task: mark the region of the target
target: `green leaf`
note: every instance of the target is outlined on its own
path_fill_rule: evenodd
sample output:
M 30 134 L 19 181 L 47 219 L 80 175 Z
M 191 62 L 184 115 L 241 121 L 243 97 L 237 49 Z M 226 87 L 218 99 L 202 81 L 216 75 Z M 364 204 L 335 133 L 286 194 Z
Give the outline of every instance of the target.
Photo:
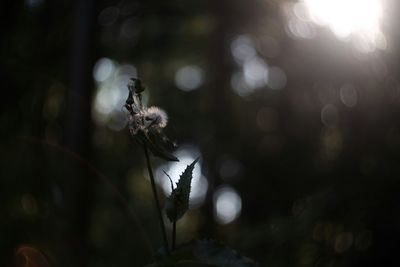
M 191 187 L 191 183 L 193 170 L 195 165 L 198 161 L 198 158 L 189 165 L 187 167 L 180 177 L 176 187 L 168 198 L 166 202 L 166 212 L 167 216 L 171 222 L 175 222 L 181 218 L 185 214 L 188 209 L 189 203 L 189 199 Z

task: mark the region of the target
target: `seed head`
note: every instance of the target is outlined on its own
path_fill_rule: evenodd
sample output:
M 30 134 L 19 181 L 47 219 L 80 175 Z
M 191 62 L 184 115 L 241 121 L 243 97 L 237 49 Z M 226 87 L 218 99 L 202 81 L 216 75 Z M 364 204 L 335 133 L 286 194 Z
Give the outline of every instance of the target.
M 161 128 L 165 128 L 167 124 L 168 120 L 168 116 L 167 113 L 163 110 L 155 106 L 153 106 L 144 110 L 143 113 L 146 128 L 151 127 Z

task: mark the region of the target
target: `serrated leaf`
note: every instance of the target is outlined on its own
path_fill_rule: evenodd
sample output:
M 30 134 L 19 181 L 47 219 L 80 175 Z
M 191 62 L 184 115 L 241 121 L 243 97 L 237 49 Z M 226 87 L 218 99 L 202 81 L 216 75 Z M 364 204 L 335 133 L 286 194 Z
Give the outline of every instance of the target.
M 189 200 L 193 170 L 195 166 L 199 159 L 197 159 L 186 167 L 185 171 L 182 174 L 175 188 L 171 194 L 168 198 L 166 202 L 166 212 L 167 216 L 171 222 L 175 222 L 181 218 L 185 214 L 188 209 L 189 204 Z

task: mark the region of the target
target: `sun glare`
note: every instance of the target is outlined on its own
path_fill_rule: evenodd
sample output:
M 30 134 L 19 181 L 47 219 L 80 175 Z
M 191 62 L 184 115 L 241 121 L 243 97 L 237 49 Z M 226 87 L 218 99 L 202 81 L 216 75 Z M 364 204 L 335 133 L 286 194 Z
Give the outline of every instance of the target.
M 353 33 L 364 34 L 362 35 L 373 36 L 380 32 L 380 28 L 379 23 L 382 16 L 382 8 L 380 0 L 303 0 L 308 9 L 312 20 L 317 24 L 329 26 L 334 33 L 339 37 L 346 37 Z

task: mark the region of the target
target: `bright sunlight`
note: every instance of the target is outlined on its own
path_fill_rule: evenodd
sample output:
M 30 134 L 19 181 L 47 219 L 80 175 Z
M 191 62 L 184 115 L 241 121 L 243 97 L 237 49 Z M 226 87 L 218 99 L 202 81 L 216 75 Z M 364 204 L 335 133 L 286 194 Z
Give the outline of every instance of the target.
M 382 6 L 380 0 L 303 0 L 308 9 L 312 20 L 317 24 L 329 26 L 334 33 L 339 37 L 346 37 L 353 33 L 360 34 L 373 38 L 376 35 L 380 35 L 381 31 L 380 30 L 379 22 L 382 16 Z

